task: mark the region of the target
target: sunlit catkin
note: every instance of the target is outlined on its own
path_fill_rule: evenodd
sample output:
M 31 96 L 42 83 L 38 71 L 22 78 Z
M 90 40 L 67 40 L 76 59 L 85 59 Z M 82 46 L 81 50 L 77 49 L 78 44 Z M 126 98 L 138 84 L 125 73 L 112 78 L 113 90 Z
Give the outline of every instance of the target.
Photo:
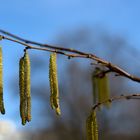
M 50 60 L 49 71 L 50 88 L 50 103 L 52 108 L 55 109 L 57 115 L 60 115 L 61 114 L 59 102 L 59 91 L 58 86 L 57 71 L 57 67 L 56 56 L 57 58 L 56 53 L 52 53 L 50 56 Z
M 88 117 L 86 121 L 86 139 L 89 140 L 98 140 L 98 129 L 96 117 L 96 112 L 95 111 L 91 112 L 91 113 Z
M 25 81 L 24 85 L 25 87 L 25 91 L 24 91 L 26 99 L 25 98 L 26 102 L 26 107 L 27 105 L 26 110 L 26 116 L 27 114 L 26 119 L 28 122 L 31 121 L 31 95 L 30 80 L 30 60 L 29 56 L 27 52 L 25 52 L 24 58 L 24 62 L 25 76 L 24 74 Z
M 24 57 L 21 58 L 19 64 L 19 81 L 20 97 L 20 115 L 22 120 L 22 124 L 25 125 L 26 123 L 27 120 L 28 122 L 31 121 L 31 96 L 30 91 L 31 93 L 30 88 L 30 61 L 29 56 L 27 52 L 25 52 Z
M 52 62 L 51 57 L 50 55 L 50 59 L 49 70 L 49 75 L 50 89 L 50 104 L 52 108 L 52 109 L 56 109 L 55 108 L 53 101 L 54 92 L 53 89 L 53 83 L 52 70 L 52 64 L 51 60 Z
M 26 110 L 26 106 L 25 93 L 24 94 L 25 89 L 25 85 L 24 84 L 25 80 L 24 75 L 25 75 L 24 62 L 24 58 L 22 57 L 19 62 L 19 83 L 20 97 L 20 115 L 22 120 L 22 124 L 25 125 L 26 123 L 26 113 L 25 115 Z
M 0 46 L 0 112 L 3 114 L 5 114 L 5 111 L 3 99 L 3 68 L 2 55 L 2 49 Z

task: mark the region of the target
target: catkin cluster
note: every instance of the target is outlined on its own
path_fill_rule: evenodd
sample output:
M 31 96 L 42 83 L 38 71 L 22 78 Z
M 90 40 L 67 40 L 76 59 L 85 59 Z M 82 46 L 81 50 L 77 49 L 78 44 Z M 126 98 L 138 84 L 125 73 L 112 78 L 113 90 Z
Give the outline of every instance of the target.
M 91 113 L 88 117 L 86 121 L 86 139 L 89 140 L 98 140 L 98 129 L 96 117 L 96 112 L 95 111 L 91 112 Z
M 30 61 L 29 56 L 27 52 L 25 52 L 24 56 L 20 59 L 19 66 L 19 82 L 20 98 L 20 115 L 22 120 L 22 124 L 25 125 L 27 121 L 29 121 L 27 122 L 31 121 L 31 95 L 30 91 L 31 93 L 30 88 Z
M 57 65 L 56 60 L 57 58 L 56 53 L 52 53 L 50 56 L 49 72 L 50 89 L 50 102 L 52 109 L 55 109 L 57 115 L 60 115 L 61 114 L 59 102 L 59 91 L 58 86 L 57 71 Z
M 97 67 L 93 73 L 92 77 L 93 87 L 93 95 L 94 103 L 101 102 L 102 102 L 109 99 L 110 97 L 109 84 L 108 75 L 106 74 L 101 74 L 104 72 L 100 69 L 98 68 Z M 110 106 L 110 102 L 107 102 L 103 105 Z
M 2 55 L 2 49 L 0 46 L 0 110 L 1 114 L 5 114 L 5 111 L 3 99 L 3 68 Z

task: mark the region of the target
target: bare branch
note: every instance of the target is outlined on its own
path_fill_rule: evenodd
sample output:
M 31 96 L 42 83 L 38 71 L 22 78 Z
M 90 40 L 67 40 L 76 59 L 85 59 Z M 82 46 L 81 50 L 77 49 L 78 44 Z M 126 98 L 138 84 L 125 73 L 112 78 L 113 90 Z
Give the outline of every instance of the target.
M 32 49 L 45 51 L 58 53 L 72 58 L 73 57 L 85 57 L 83 55 L 77 54 L 69 54 L 62 51 L 50 49 L 48 48 L 43 48 L 29 45 L 26 43 L 22 42 L 18 40 L 13 39 L 5 36 L 1 36 L 0 34 L 0 37 L 2 37 L 2 39 L 8 40 L 22 45 L 26 47 L 25 49 Z
M 98 102 L 98 103 L 94 105 L 92 109 L 95 110 L 99 107 L 105 103 L 109 102 L 113 102 L 118 100 L 127 99 L 125 100 L 134 99 L 140 99 L 140 94 L 131 94 L 129 95 L 125 95 L 115 96 L 102 102 Z
M 46 44 L 42 44 L 37 42 L 27 40 L 10 33 L 0 29 L 0 33 L 4 34 L 11 37 L 11 38 L 1 35 L 0 36 L 4 39 L 14 42 L 18 43 L 27 47 L 26 49 L 33 49 L 45 51 L 54 52 L 67 56 L 68 56 L 68 58 L 80 57 L 81 58 L 87 58 L 93 60 L 102 65 L 106 67 L 109 71 L 114 72 L 118 75 L 125 77 L 127 77 L 127 78 L 132 80 L 133 81 L 140 83 L 140 78 L 130 74 L 121 68 L 111 63 L 100 58 L 93 54 L 89 53 L 82 52 L 74 49 L 68 48 L 59 47 Z M 32 46 L 28 44 L 32 44 L 37 46 Z

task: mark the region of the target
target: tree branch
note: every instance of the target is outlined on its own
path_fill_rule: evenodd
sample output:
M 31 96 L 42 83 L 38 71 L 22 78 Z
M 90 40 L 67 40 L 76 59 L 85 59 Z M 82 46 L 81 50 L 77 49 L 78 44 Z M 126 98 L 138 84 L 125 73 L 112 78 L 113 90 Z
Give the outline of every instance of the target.
M 110 102 L 112 103 L 113 102 L 117 100 L 127 99 L 125 100 L 134 99 L 140 99 L 140 94 L 132 94 L 130 95 L 125 95 L 115 96 L 102 102 L 98 102 L 98 103 L 94 105 L 92 109 L 95 110 L 99 107 L 105 103 Z
M 65 48 L 56 46 L 49 45 L 27 40 L 10 33 L 0 29 L 0 33 L 4 34 L 5 35 L 0 35 L 2 38 L 3 39 L 18 43 L 22 45 L 26 46 L 26 49 L 33 49 L 45 51 L 54 52 L 67 56 L 70 58 L 72 57 L 72 58 L 74 57 L 87 58 L 95 61 L 99 63 L 100 64 L 101 64 L 107 68 L 108 68 L 109 71 L 114 72 L 118 75 L 125 77 L 132 80 L 133 81 L 140 83 L 140 78 L 130 74 L 124 70 L 117 66 L 96 56 L 96 55 L 89 53 L 82 52 L 74 49 L 69 48 Z M 37 46 L 32 46 L 28 44 L 36 45 Z M 8 36 L 12 37 L 11 38 L 7 37 Z M 6 35 L 7 35 L 7 36 L 3 36 Z
M 69 54 L 62 51 L 56 50 L 51 49 L 47 48 L 38 47 L 29 45 L 25 43 L 11 38 L 4 36 L 0 35 L 1 38 L 7 40 L 20 44 L 26 47 L 25 49 L 32 49 L 46 51 L 58 53 L 69 57 L 85 57 L 83 55 L 77 54 Z

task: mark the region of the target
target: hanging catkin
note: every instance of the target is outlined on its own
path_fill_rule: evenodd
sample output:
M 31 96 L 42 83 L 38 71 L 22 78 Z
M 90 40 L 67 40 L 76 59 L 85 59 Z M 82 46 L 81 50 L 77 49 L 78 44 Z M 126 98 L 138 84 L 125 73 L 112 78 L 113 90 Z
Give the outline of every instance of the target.
M 0 46 L 0 112 L 3 114 L 5 114 L 5 111 L 3 99 L 3 68 L 2 55 L 2 49 Z
M 25 83 L 24 81 L 25 86 L 25 90 L 24 93 L 25 91 L 26 101 L 26 116 L 27 114 L 26 119 L 28 122 L 31 121 L 31 95 L 30 80 L 30 60 L 29 56 L 27 52 L 25 52 L 24 59 L 24 65 L 25 73 L 24 78 L 25 76 Z
M 24 64 L 24 60 L 23 56 L 20 60 L 19 65 L 19 83 L 20 97 L 20 115 L 22 120 L 22 124 L 25 125 L 26 123 L 26 105 L 25 92 L 24 94 L 25 88 L 24 84 L 25 80 L 24 75 L 25 75 Z
M 54 108 L 57 114 L 58 115 L 60 115 L 61 114 L 59 102 L 59 93 L 58 84 L 57 73 L 57 69 L 56 56 L 57 58 L 56 53 L 52 53 L 50 56 L 49 72 L 50 87 L 50 103 L 53 110 Z
M 22 120 L 22 124 L 25 125 L 27 120 L 28 122 L 31 121 L 31 102 L 30 87 L 30 61 L 29 56 L 27 52 L 25 52 L 24 57 L 23 56 L 20 60 L 19 73 L 19 80 L 20 96 L 20 115 Z
M 98 129 L 96 117 L 96 112 L 95 111 L 91 112 L 91 113 L 88 117 L 86 121 L 86 139 L 89 140 L 98 140 Z
M 50 104 L 52 108 L 52 109 L 56 109 L 55 108 L 53 101 L 54 92 L 53 89 L 53 80 L 52 73 L 53 75 L 52 70 L 52 59 L 51 61 L 52 57 L 51 59 L 52 56 L 50 56 L 50 60 L 49 69 L 49 74 L 50 88 Z
M 93 93 L 94 103 L 97 103 L 97 101 L 100 102 L 104 102 L 104 101 L 109 99 L 110 97 L 109 84 L 108 75 L 103 73 L 103 72 L 100 68 L 96 68 L 94 72 L 93 73 L 92 79 L 93 85 Z M 109 106 L 110 104 L 110 102 L 107 102 L 103 105 Z
M 99 102 L 102 102 L 109 99 L 110 97 L 109 85 L 108 76 L 106 73 L 104 76 L 98 79 L 99 93 L 100 98 L 99 96 Z M 108 108 L 110 106 L 110 102 L 107 102 L 103 104 L 106 105 Z

